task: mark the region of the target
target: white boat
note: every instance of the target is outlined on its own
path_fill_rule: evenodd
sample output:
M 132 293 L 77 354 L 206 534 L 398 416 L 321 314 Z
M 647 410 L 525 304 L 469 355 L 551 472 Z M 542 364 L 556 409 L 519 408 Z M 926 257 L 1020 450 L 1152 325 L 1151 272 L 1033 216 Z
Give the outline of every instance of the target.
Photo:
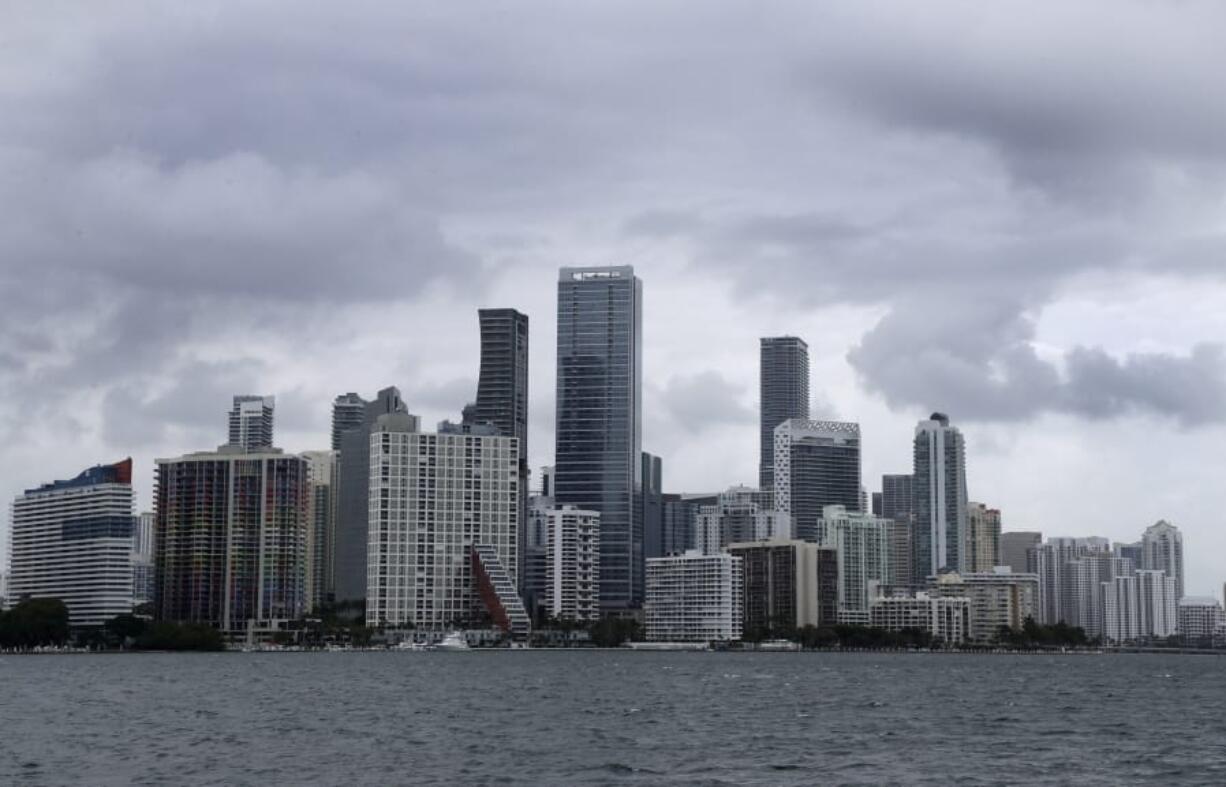
M 457 651 L 471 649 L 466 640 L 461 632 L 453 631 L 445 636 L 435 647 L 436 650 L 445 651 Z
M 423 643 L 405 640 L 396 645 L 396 649 L 402 651 L 423 651 L 427 650 L 427 646 Z

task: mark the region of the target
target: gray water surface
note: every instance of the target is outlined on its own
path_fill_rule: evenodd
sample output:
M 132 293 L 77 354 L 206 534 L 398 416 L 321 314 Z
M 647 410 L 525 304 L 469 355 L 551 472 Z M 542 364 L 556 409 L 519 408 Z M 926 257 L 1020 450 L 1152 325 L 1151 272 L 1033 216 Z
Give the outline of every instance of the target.
M 987 656 L 908 654 L 758 654 L 527 651 L 450 653 L 152 654 L 0 657 L 0 784 L 89 784 L 565 784 L 1124 784 L 1226 784 L 1226 659 L 1213 656 Z

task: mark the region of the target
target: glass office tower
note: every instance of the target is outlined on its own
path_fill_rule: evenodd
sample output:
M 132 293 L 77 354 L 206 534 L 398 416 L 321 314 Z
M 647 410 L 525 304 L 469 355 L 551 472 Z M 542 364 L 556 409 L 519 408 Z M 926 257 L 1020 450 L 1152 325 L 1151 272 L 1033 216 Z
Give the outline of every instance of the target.
M 636 608 L 642 606 L 644 573 L 644 529 L 638 498 L 641 489 L 642 285 L 631 266 L 562 269 L 558 285 L 556 435 L 554 494 L 557 506 L 568 505 L 601 513 L 600 602 L 605 613 Z

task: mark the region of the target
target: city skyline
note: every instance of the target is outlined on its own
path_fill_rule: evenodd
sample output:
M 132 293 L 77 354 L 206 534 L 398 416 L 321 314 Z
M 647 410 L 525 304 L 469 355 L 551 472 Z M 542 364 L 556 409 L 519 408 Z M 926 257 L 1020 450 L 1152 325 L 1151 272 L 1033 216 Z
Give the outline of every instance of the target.
M 645 283 L 644 448 L 663 458 L 667 491 L 715 492 L 757 477 L 757 343 L 762 336 L 799 335 L 810 343 L 814 417 L 863 424 L 865 483 L 909 468 L 908 433 L 929 412 L 948 412 L 967 437 L 970 495 L 1002 510 L 1004 528 L 1128 540 L 1161 518 L 1174 522 L 1197 548 L 1186 556 L 1189 594 L 1221 593 L 1226 531 L 1220 523 L 1226 388 L 1226 281 L 1220 261 L 1220 100 L 1222 8 L 1149 4 L 971 8 L 959 3 L 884 13 L 873 4 L 781 6 L 769 22 L 744 8 L 575 11 L 524 5 L 522 38 L 464 8 L 440 9 L 426 21 L 397 9 L 307 14 L 292 42 L 273 33 L 286 11 L 276 5 L 218 11 L 211 28 L 185 8 L 151 15 L 127 8 L 66 23 L 48 6 L 17 15 L 2 60 L 20 88 L 5 94 L 1 195 L 10 208 L 0 278 L 0 433 L 0 493 L 10 500 L 24 488 L 121 454 L 134 456 L 138 504 L 149 507 L 153 458 L 215 446 L 231 395 L 275 394 L 278 442 L 289 451 L 326 449 L 327 403 L 339 393 L 397 386 L 427 426 L 458 415 L 477 385 L 476 308 L 513 306 L 533 318 L 530 466 L 549 464 L 553 447 L 553 283 L 560 266 L 632 264 Z M 160 109 L 194 95 L 192 124 Z M 319 63 L 335 80 L 297 70 Z M 1139 61 L 1160 78 L 1134 79 Z M 33 46 L 55 29 L 57 47 Z M 1109 35 L 1088 18 L 1111 19 Z

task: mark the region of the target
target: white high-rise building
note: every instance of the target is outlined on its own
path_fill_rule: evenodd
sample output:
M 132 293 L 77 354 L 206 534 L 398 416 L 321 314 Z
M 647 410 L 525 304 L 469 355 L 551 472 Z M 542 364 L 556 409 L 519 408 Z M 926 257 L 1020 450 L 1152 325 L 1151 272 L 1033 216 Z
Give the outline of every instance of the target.
M 79 627 L 99 626 L 117 615 L 130 613 L 133 606 L 133 580 L 132 557 L 134 518 L 133 514 L 132 463 L 129 458 L 119 463 L 92 467 L 71 480 L 54 482 L 27 490 L 12 503 L 11 554 L 9 597 L 10 606 L 23 599 L 59 599 L 67 605 L 70 626 Z
M 229 445 L 242 447 L 251 452 L 273 447 L 275 396 L 235 395 L 229 417 Z
M 1184 594 L 1184 568 L 1182 535 L 1178 528 L 1165 521 L 1160 521 L 1146 529 L 1142 537 L 1142 569 L 1163 571 L 1175 581 L 1177 598 L 1182 598 Z
M 1178 609 L 1177 584 L 1175 579 L 1166 575 L 1164 571 L 1143 570 L 1135 572 L 1138 585 L 1138 603 L 1140 626 L 1140 636 L 1148 638 L 1166 638 L 1176 634 L 1178 625 Z
M 1138 581 L 1136 576 L 1118 576 L 1102 584 L 1103 606 L 1103 639 L 1118 644 L 1132 642 L 1141 637 L 1141 624 L 1138 591 Z
M 716 554 L 730 544 L 771 539 L 785 539 L 790 537 L 791 519 L 787 514 L 774 510 L 772 506 L 772 493 L 737 485 L 719 495 L 714 505 L 700 507 L 695 522 L 695 548 L 706 554 Z
M 419 431 L 417 418 L 404 412 L 380 415 L 370 435 L 369 538 L 366 618 L 370 625 L 410 625 L 435 632 L 474 623 L 488 614 L 504 631 L 527 626 L 527 617 L 515 588 L 519 526 L 519 459 L 517 438 L 483 434 L 445 433 L 432 434 Z
M 964 561 L 968 560 L 968 505 L 964 438 L 960 431 L 951 425 L 948 416 L 935 412 L 929 420 L 921 421 L 915 429 L 913 487 L 914 513 L 913 550 L 915 562 L 914 581 L 918 583 L 945 570 L 962 571 Z
M 695 550 L 683 554 L 647 560 L 645 614 L 647 640 L 663 642 L 724 642 L 740 640 L 742 634 L 743 574 L 742 559 L 726 553 L 706 556 Z
M 869 514 L 848 511 L 844 506 L 826 506 L 818 523 L 818 543 L 822 546 L 836 549 L 838 557 L 838 622 L 867 625 L 870 617 L 870 583 L 887 584 L 890 576 L 890 558 L 889 521 Z
M 600 512 L 577 509 L 571 505 L 545 510 L 544 516 L 547 532 L 546 583 L 549 614 L 558 620 L 585 622 L 596 621 L 600 618 L 599 597 L 600 555 Z

